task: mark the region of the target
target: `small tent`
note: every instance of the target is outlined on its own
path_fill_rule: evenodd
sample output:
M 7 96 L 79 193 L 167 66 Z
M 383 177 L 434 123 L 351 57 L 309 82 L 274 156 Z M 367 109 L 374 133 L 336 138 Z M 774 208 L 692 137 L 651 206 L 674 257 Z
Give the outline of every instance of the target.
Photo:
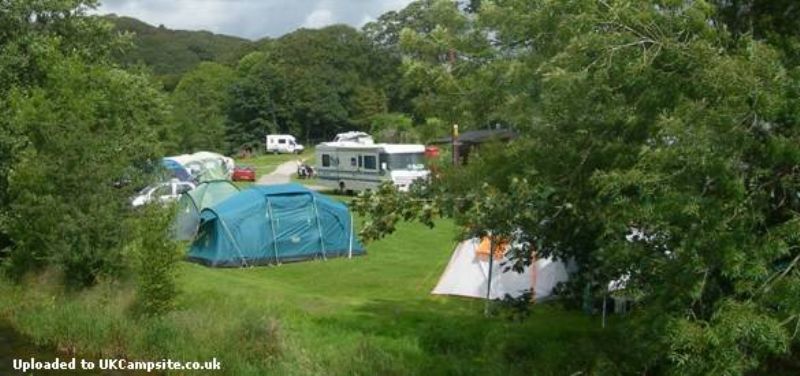
M 479 298 L 501 299 L 508 295 L 512 297 L 518 297 L 527 292 L 532 292 L 535 300 L 546 299 L 552 295 L 552 291 L 557 284 L 568 279 L 567 267 L 564 263 L 550 258 L 544 258 L 536 259 L 533 265 L 525 267 L 521 274 L 510 268 L 512 263 L 507 256 L 509 246 L 506 242 L 496 245 L 493 252 L 489 252 L 489 238 L 478 239 L 474 238 L 462 242 L 457 246 L 446 268 L 432 294 L 443 295 L 454 295 Z
M 201 183 L 193 190 L 183 193 L 178 202 L 178 212 L 175 221 L 175 238 L 178 240 L 192 240 L 196 236 L 200 222 L 200 214 L 202 210 L 213 206 L 238 193 L 239 189 L 234 184 L 227 180 L 214 180 Z
M 170 159 L 164 158 L 162 161 L 162 165 L 172 177 L 179 179 L 181 181 L 191 181 L 192 177 L 188 170 L 184 166 L 179 163 L 175 161 Z
M 352 217 L 346 205 L 297 184 L 283 184 L 279 185 L 257 186 L 243 191 L 214 206 L 201 210 L 199 232 L 193 243 L 189 253 L 189 259 L 209 266 L 243 266 L 305 260 L 316 258 L 343 257 L 365 254 L 364 248 L 355 235 Z
M 182 166 L 191 173 L 194 179 L 201 182 L 204 181 L 227 179 L 231 177 L 234 167 L 234 162 L 231 158 L 215 153 L 202 151 L 192 154 L 186 154 L 168 157 L 164 159 L 168 161 L 164 163 L 175 163 Z

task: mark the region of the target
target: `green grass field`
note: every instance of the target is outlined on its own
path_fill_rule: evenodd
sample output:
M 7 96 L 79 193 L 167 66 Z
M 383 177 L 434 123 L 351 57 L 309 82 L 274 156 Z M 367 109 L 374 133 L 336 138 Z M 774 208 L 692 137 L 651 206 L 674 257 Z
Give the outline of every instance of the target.
M 179 271 L 180 296 L 176 310 L 161 319 L 135 319 L 128 313 L 134 290 L 129 285 L 105 284 L 78 294 L 62 292 L 44 277 L 20 287 L 0 283 L 0 311 L 18 329 L 39 343 L 54 344 L 64 350 L 97 356 L 124 355 L 136 359 L 168 358 L 189 360 L 219 358 L 226 367 L 224 374 L 373 375 L 457 374 L 462 375 L 562 375 L 589 368 L 595 354 L 602 351 L 597 338 L 600 331 L 598 320 L 548 304 L 534 306 L 531 316 L 521 321 L 483 315 L 484 301 L 429 295 L 450 256 L 454 241 L 455 227 L 443 221 L 433 230 L 417 224 L 405 224 L 393 235 L 367 246 L 369 255 L 352 259 L 336 259 L 241 269 L 214 269 L 183 262 Z
M 487 318 L 483 316 L 484 301 L 472 299 L 432 296 L 430 292 L 449 259 L 453 247 L 455 230 L 451 224 L 443 222 L 432 231 L 421 225 L 405 225 L 396 234 L 368 246 L 368 256 L 351 259 L 336 259 L 239 270 L 213 269 L 187 263 L 182 269 L 181 280 L 186 292 L 182 299 L 182 306 L 198 310 L 208 306 L 210 300 L 227 305 L 263 309 L 288 327 L 290 340 L 305 354 L 314 354 L 301 362 L 311 364 L 310 373 L 359 374 L 530 374 L 531 367 L 539 368 L 541 374 L 562 374 L 568 365 L 578 371 L 586 359 L 571 359 L 576 354 L 586 353 L 599 324 L 596 320 L 549 305 L 536 306 L 531 317 L 519 322 L 497 317 Z
M 37 342 L 86 356 L 125 356 L 130 359 L 158 359 L 205 360 L 215 357 L 223 363 L 225 375 L 563 375 L 592 368 L 607 346 L 597 319 L 552 304 L 534 305 L 530 317 L 514 320 L 502 316 L 484 317 L 484 300 L 434 296 L 430 292 L 449 259 L 455 243 L 456 228 L 450 221 L 440 221 L 434 230 L 418 224 L 402 224 L 395 234 L 366 246 L 368 255 L 351 259 L 335 259 L 240 269 L 214 269 L 182 262 L 177 275 L 181 292 L 175 310 L 162 318 L 149 319 L 133 317 L 130 307 L 135 295 L 132 283 L 109 282 L 80 293 L 66 292 L 57 287 L 56 278 L 44 274 L 20 286 L 0 282 L 0 316 Z

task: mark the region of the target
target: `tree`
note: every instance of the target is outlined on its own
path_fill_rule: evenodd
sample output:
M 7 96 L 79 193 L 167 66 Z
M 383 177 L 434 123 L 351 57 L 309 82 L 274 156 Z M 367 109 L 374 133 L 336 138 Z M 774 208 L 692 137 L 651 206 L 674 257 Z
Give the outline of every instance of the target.
M 239 144 L 251 142 L 269 132 L 286 132 L 295 134 L 307 140 L 327 140 L 339 132 L 367 126 L 367 119 L 377 113 L 385 112 L 391 100 L 387 98 L 387 92 L 383 85 L 391 74 L 396 73 L 397 64 L 388 54 L 375 48 L 362 34 L 349 26 L 335 25 L 317 30 L 302 29 L 265 44 L 260 52 L 252 53 L 241 60 L 239 66 L 239 79 L 233 89 L 233 99 L 229 112 L 231 136 Z
M 4 209 L 5 229 L 15 244 L 11 257 L 12 266 L 24 271 L 31 266 L 50 264 L 61 266 L 70 282 L 76 285 L 92 284 L 99 274 L 114 275 L 125 269 L 122 251 L 127 232 L 125 221 L 130 212 L 127 199 L 132 192 L 112 186 L 132 166 L 154 159 L 159 153 L 155 130 L 165 120 L 166 108 L 158 92 L 146 79 L 105 67 L 85 66 L 80 60 L 68 59 L 53 66 L 50 72 L 52 78 L 40 87 L 12 92 L 10 120 L 19 127 L 26 145 L 18 150 L 18 158 L 9 177 L 9 205 Z
M 412 120 L 408 117 L 402 114 L 380 114 L 372 117 L 371 122 L 372 126 L 370 130 L 371 134 L 376 135 L 380 142 L 397 143 L 411 143 L 417 141 L 417 136 L 414 130 Z
M 799 340 L 794 333 L 800 319 L 800 284 L 797 204 L 800 155 L 795 151 L 798 138 L 797 78 L 787 73 L 779 54 L 772 47 L 744 35 L 735 40 L 714 21 L 715 8 L 704 2 L 570 2 L 500 0 L 482 2 L 478 21 L 494 44 L 492 56 L 477 68 L 489 77 L 513 77 L 519 84 L 487 89 L 495 118 L 514 124 L 522 138 L 505 149 L 498 148 L 425 187 L 415 187 L 407 198 L 387 187 L 358 200 L 355 209 L 371 215 L 362 234 L 372 239 L 394 230 L 397 220 L 414 218 L 429 223 L 437 215 L 453 216 L 465 227 L 466 235 L 492 235 L 515 239 L 534 248 L 540 257 L 554 256 L 576 261 L 581 268 L 574 285 L 603 293 L 609 281 L 626 277 L 628 292 L 641 297 L 635 316 L 621 325 L 628 330 L 626 354 L 606 353 L 612 362 L 597 361 L 603 373 L 742 374 L 762 369 L 769 358 L 788 353 Z M 421 54 L 413 61 L 426 75 L 436 71 Z M 515 253 L 518 265 L 531 263 L 529 251 Z M 453 86 L 467 86 L 473 75 L 452 78 Z M 414 49 L 429 51 L 426 43 Z
M 213 150 L 224 152 L 228 150 L 226 142 L 226 117 L 230 99 L 230 88 L 236 78 L 233 70 L 227 67 L 216 63 L 204 62 L 183 77 L 170 98 L 173 108 L 173 118 L 174 134 L 177 139 L 176 152 L 191 152 L 201 150 Z
M 203 62 L 212 62 L 232 66 L 247 53 L 256 49 L 256 43 L 238 37 L 216 34 L 206 31 L 174 30 L 167 29 L 164 25 L 154 26 L 133 18 L 111 14 L 102 17 L 113 24 L 115 31 L 130 33 L 131 45 L 127 48 L 116 51 L 113 55 L 115 61 L 127 68 L 143 65 L 151 69 L 153 76 L 162 82 L 166 91 L 173 92 L 182 77 L 190 72 Z
M 61 54 L 68 53 L 79 56 L 89 62 L 105 61 L 107 52 L 121 45 L 107 33 L 109 26 L 86 17 L 81 17 L 87 9 L 97 4 L 94 0 L 80 1 L 52 0 L 35 2 L 20 0 L 12 0 L 0 3 L 0 115 L 0 155 L 4 156 L 0 160 L 0 208 L 7 208 L 11 201 L 8 191 L 8 178 L 19 151 L 24 145 L 24 139 L 18 126 L 9 121 L 9 110 L 8 96 L 11 89 L 36 85 L 46 79 L 47 67 L 55 62 Z M 0 252 L 5 248 L 12 245 L 12 240 L 4 230 L 4 219 L 0 213 Z
M 412 105 L 407 109 L 411 111 L 419 124 L 426 118 L 436 117 L 450 124 L 460 124 L 463 130 L 481 128 L 496 123 L 496 106 L 502 101 L 501 90 L 507 85 L 514 84 L 505 77 L 498 77 L 492 67 L 494 53 L 486 30 L 479 27 L 474 15 L 468 12 L 471 8 L 447 0 L 415 1 L 396 15 L 388 14 L 374 25 L 365 26 L 365 31 L 375 39 L 375 43 L 403 57 L 402 78 L 399 88 L 400 97 Z
M 130 191 L 113 187 L 115 182 L 130 180 L 133 185 L 145 182 L 159 148 L 156 130 L 164 123 L 166 111 L 162 97 L 144 76 L 124 72 L 109 65 L 109 51 L 119 44 L 107 23 L 83 13 L 96 3 L 90 1 L 13 1 L 0 4 L 0 47 L 3 81 L 0 99 L 0 141 L 9 158 L 0 158 L 0 230 L 11 242 L 11 251 L 5 264 L 7 270 L 17 276 L 44 266 L 60 267 L 70 285 L 81 286 L 91 284 L 101 275 L 118 275 L 125 270 L 124 245 L 131 232 L 127 199 Z
M 282 101 L 285 85 L 284 79 L 276 66 L 268 61 L 268 55 L 262 52 L 254 52 L 246 56 L 240 61 L 237 71 L 237 76 L 230 90 L 230 99 L 227 111 L 228 126 L 226 135 L 229 146 L 234 149 L 264 139 L 266 134 L 279 132 L 278 121 L 279 111 L 283 111 L 279 105 Z
M 800 7 L 795 1 L 789 0 L 716 0 L 710 1 L 718 7 L 716 19 L 723 24 L 736 36 L 751 36 L 768 42 L 784 52 L 789 66 L 796 66 L 800 61 Z

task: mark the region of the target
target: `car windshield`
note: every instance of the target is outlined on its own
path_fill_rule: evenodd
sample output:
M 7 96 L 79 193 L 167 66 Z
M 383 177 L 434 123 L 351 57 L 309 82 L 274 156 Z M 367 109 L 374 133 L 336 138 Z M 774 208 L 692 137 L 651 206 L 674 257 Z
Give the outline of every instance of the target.
M 380 154 L 381 164 L 386 163 L 389 170 L 425 170 L 424 161 L 424 153 L 398 153 L 396 154 Z
M 147 194 L 152 190 L 154 190 L 157 186 L 150 185 L 145 187 L 138 192 L 138 195 L 143 195 Z

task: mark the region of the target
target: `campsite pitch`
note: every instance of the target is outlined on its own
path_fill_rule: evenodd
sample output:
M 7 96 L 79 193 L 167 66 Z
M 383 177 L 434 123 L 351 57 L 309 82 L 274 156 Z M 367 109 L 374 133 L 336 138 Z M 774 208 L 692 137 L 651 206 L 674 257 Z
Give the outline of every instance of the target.
M 125 356 L 129 358 L 220 359 L 224 375 L 286 374 L 291 375 L 446 375 L 561 375 L 591 368 L 597 354 L 613 352 L 613 343 L 600 335 L 599 320 L 549 304 L 533 306 L 531 316 L 518 321 L 501 316 L 484 317 L 484 300 L 435 296 L 430 294 L 451 255 L 455 242 L 455 225 L 442 220 L 433 231 L 420 224 L 403 224 L 394 235 L 367 245 L 368 255 L 356 258 L 288 263 L 277 266 L 236 269 L 217 269 L 184 262 L 179 271 L 180 296 L 176 310 L 159 319 L 136 319 L 129 314 L 133 288 L 105 283 L 80 294 L 62 291 L 42 278 L 27 282 L 37 288 L 17 288 L 2 282 L 0 288 L 0 310 L 17 328 L 36 341 L 67 349 L 78 349 L 82 355 Z
M 403 225 L 397 233 L 381 241 L 369 244 L 367 257 L 291 263 L 278 266 L 241 269 L 214 269 L 192 264 L 185 264 L 181 279 L 186 289 L 184 305 L 200 308 L 210 303 L 244 307 L 279 321 L 287 341 L 297 346 L 301 364 L 314 365 L 300 373 L 347 374 L 530 374 L 531 366 L 539 370 L 536 374 L 563 374 L 565 364 L 573 364 L 576 370 L 591 359 L 588 355 L 581 360 L 572 357 L 593 350 L 592 336 L 599 328 L 599 323 L 578 313 L 565 311 L 553 305 L 534 306 L 532 316 L 520 322 L 498 317 L 487 318 L 483 315 L 484 301 L 475 299 L 432 296 L 431 291 L 448 261 L 454 246 L 455 227 L 449 222 L 441 222 L 433 231 L 419 224 Z

